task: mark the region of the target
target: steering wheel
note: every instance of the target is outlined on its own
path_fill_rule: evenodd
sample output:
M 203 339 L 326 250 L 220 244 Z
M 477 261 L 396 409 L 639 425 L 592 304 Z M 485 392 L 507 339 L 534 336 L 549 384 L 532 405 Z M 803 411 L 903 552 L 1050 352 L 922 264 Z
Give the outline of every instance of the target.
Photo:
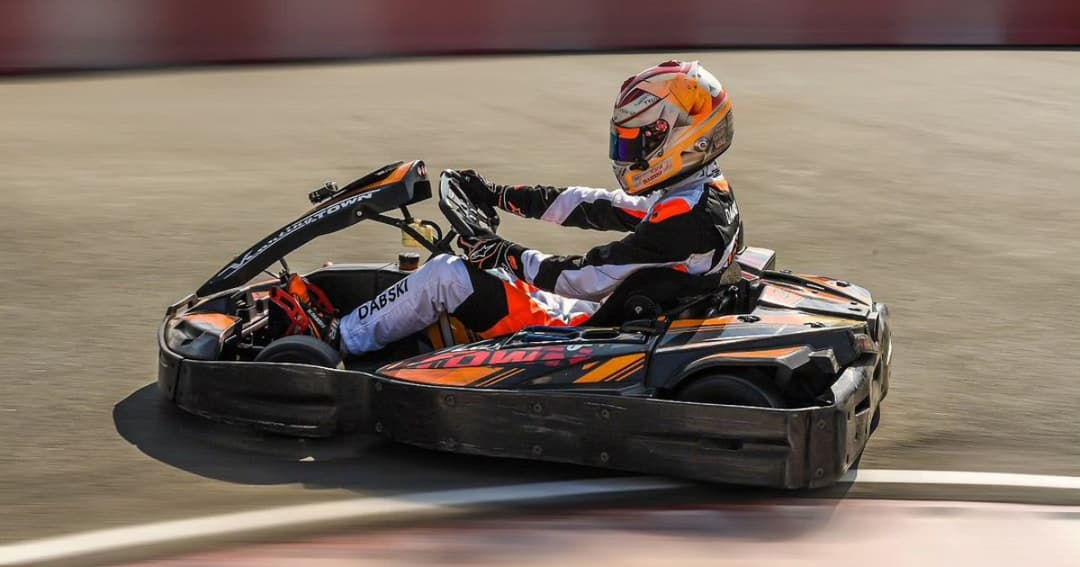
M 439 194 L 439 207 L 454 230 L 459 236 L 468 237 L 495 234 L 500 222 L 499 217 L 494 207 L 487 205 L 479 205 L 472 202 L 453 176 L 454 170 L 447 170 L 440 173 Z

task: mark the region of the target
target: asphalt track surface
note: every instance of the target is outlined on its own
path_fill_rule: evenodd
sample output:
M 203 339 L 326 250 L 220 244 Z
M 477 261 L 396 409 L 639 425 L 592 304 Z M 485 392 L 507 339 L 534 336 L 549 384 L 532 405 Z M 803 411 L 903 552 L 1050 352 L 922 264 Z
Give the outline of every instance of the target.
M 329 178 L 344 182 L 390 160 L 424 158 L 432 168 L 474 167 L 498 182 L 611 186 L 605 154 L 609 105 L 622 78 L 661 56 L 624 55 L 418 60 L 381 63 L 198 70 L 15 80 L 0 83 L 0 262 L 5 274 L 0 320 L 0 543 L 83 530 L 320 500 L 605 475 L 589 469 L 461 457 L 339 440 L 315 444 L 252 436 L 181 415 L 162 404 L 151 386 L 156 370 L 154 332 L 165 305 L 189 292 L 243 248 L 306 209 L 305 193 Z M 751 244 L 778 249 L 782 266 L 860 282 L 892 307 L 897 338 L 894 377 L 882 424 L 863 458 L 864 467 L 961 470 L 1080 475 L 1080 333 L 1078 329 L 1080 259 L 1080 52 L 758 51 L 695 54 L 723 80 L 733 96 L 738 127 L 734 146 L 722 163 L 739 197 Z M 362 226 L 317 242 L 292 258 L 294 267 L 310 268 L 327 259 L 343 262 L 391 259 L 400 248 L 399 235 L 384 227 Z M 508 218 L 504 235 L 550 252 L 578 252 L 613 237 Z M 438 219 L 432 204 L 420 211 Z

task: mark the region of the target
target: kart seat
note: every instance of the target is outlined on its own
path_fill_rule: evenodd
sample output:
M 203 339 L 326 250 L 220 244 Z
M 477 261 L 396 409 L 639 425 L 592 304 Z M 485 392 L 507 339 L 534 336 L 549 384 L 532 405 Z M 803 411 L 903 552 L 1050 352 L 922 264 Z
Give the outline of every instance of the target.
M 692 275 L 667 268 L 646 268 L 635 272 L 619 284 L 598 310 L 585 324 L 591 326 L 615 326 L 630 320 L 655 318 L 667 311 L 675 309 L 687 299 L 714 291 L 718 291 L 728 277 L 726 273 L 722 276 L 708 276 Z

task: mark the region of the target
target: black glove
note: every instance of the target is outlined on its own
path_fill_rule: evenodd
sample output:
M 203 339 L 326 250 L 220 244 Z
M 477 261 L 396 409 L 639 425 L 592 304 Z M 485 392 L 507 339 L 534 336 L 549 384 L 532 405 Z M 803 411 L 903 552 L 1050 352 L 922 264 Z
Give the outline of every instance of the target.
M 467 169 L 454 172 L 453 177 L 466 195 L 474 204 L 482 207 L 489 208 L 497 206 L 499 198 L 499 187 L 478 174 L 475 170 Z
M 483 270 L 500 268 L 509 270 L 519 277 L 524 277 L 521 256 L 526 249 L 522 246 L 493 235 L 478 235 L 471 237 L 459 237 L 458 244 L 465 252 L 465 261 L 477 268 Z

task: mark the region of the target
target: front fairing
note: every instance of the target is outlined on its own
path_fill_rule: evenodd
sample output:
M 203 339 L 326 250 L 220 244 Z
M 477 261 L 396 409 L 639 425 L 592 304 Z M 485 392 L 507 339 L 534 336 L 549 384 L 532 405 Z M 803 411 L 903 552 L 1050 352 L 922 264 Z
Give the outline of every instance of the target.
M 195 295 L 203 297 L 242 285 L 281 258 L 317 237 L 342 230 L 359 222 L 367 215 L 380 213 L 431 198 L 431 189 L 424 163 L 419 161 L 390 164 L 349 184 L 330 199 L 310 210 L 301 217 L 273 232 L 237 256 L 198 289 Z

